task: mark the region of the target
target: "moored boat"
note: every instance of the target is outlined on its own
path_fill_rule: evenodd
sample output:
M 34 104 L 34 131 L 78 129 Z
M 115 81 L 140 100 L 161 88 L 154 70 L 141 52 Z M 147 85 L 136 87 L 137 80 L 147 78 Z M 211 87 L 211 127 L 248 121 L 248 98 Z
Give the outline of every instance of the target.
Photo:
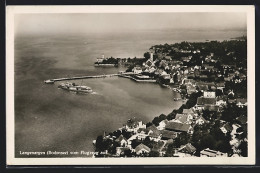
M 181 98 L 174 98 L 174 102 L 175 101 L 181 100 Z
M 54 80 L 45 80 L 44 83 L 49 84 L 54 84 Z

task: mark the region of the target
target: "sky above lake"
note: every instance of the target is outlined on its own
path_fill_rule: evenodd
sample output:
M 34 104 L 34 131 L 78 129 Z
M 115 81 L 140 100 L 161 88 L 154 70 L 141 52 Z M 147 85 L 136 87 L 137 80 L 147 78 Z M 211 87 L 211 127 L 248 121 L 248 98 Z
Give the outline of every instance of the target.
M 75 13 L 71 14 L 62 13 L 58 14 L 15 14 L 15 33 L 19 35 L 38 34 L 55 34 L 78 33 L 95 33 L 118 32 L 131 32 L 161 30 L 203 30 L 201 31 L 210 30 L 241 30 L 246 31 L 247 22 L 246 21 L 246 13 L 224 12 L 213 12 L 207 13 L 203 12 L 199 13 L 184 13 L 85 13 L 79 14 Z

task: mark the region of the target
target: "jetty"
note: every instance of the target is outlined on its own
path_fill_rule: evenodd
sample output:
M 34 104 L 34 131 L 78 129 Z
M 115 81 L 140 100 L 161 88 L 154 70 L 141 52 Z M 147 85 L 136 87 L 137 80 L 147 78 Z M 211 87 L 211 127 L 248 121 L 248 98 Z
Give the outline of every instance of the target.
M 108 74 L 106 75 L 101 75 L 87 76 L 71 77 L 63 78 L 49 79 L 44 81 L 44 83 L 49 84 L 53 84 L 55 82 L 59 81 L 74 80 L 84 79 L 97 78 L 103 78 L 110 77 L 119 76 L 119 74 Z
M 120 77 L 127 78 L 131 79 L 137 82 L 150 82 L 154 83 L 157 81 L 153 79 L 138 79 L 131 76 L 129 75 L 134 73 L 130 73 L 126 72 L 124 73 L 112 74 L 102 75 L 86 76 L 72 77 L 60 78 L 44 80 L 44 83 L 47 84 L 55 84 L 53 83 L 59 81 L 76 80 L 82 79 L 99 78 L 113 77 L 117 76 Z

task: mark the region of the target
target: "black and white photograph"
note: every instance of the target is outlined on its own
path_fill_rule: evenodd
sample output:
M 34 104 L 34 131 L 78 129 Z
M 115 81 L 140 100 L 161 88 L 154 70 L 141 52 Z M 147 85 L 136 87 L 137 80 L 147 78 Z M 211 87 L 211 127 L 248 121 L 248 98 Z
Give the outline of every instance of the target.
M 6 88 L 7 120 L 7 164 L 14 165 L 25 164 L 29 165 L 76 164 L 90 165 L 105 164 L 115 165 L 128 164 L 255 164 L 255 129 L 254 60 L 254 6 L 151 6 L 144 6 L 24 6 L 7 6 Z

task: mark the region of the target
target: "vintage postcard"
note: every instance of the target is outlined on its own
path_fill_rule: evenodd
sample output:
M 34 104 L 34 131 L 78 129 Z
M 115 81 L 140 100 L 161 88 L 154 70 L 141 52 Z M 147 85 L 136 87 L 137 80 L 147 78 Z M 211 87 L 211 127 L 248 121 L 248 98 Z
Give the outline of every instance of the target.
M 6 13 L 6 89 L 7 165 L 210 165 L 255 165 L 255 39 L 254 6 L 158 6 L 154 5 L 132 6 L 123 5 L 113 6 L 7 6 Z

